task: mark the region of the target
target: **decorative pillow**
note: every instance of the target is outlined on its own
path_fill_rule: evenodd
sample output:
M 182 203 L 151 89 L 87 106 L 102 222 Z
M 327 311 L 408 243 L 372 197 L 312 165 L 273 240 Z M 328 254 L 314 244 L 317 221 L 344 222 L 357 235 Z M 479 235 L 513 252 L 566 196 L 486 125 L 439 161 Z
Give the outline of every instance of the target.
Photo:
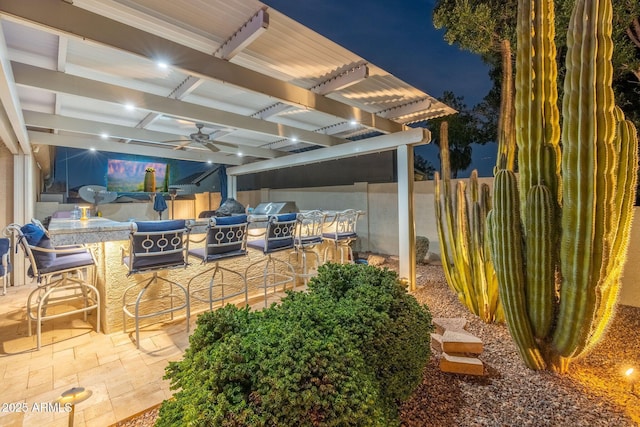
M 55 249 L 49 238 L 41 228 L 34 224 L 26 224 L 20 228 L 29 246 L 33 246 L 46 249 Z M 48 252 L 40 251 L 36 249 L 32 249 L 32 253 L 38 269 L 48 268 L 48 267 L 52 266 L 56 258 L 56 254 L 52 252 Z

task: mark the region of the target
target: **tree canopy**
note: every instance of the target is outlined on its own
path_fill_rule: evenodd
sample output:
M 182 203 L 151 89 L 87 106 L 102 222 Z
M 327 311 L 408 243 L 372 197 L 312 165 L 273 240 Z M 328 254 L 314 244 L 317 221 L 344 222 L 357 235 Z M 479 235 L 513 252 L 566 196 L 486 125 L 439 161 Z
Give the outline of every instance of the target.
M 500 41 L 506 39 L 516 46 L 515 33 L 516 24 L 517 0 L 437 0 L 433 12 L 433 23 L 436 28 L 445 30 L 444 39 L 450 44 L 480 55 L 493 68 L 490 74 L 495 86 L 478 108 L 485 113 L 487 118 L 497 121 L 502 73 L 500 69 Z M 640 128 L 640 50 L 640 2 L 636 0 L 614 0 L 613 37 L 615 47 L 612 60 L 614 67 L 614 80 L 613 85 L 617 103 L 631 120 Z M 556 44 L 558 52 L 559 79 L 563 80 L 566 45 L 566 32 L 574 0 L 555 0 L 556 24 Z
M 456 95 L 450 91 L 445 91 L 443 95 L 439 100 L 457 110 L 458 114 L 428 121 L 427 126 L 432 135 L 432 140 L 436 145 L 440 145 L 440 124 L 444 121 L 449 122 L 450 160 L 451 176 L 456 179 L 458 171 L 467 169 L 471 165 L 472 143 L 484 144 L 490 141 L 494 140 L 494 135 L 488 135 L 483 124 L 483 117 L 474 109 L 469 109 L 464 102 L 464 98 Z

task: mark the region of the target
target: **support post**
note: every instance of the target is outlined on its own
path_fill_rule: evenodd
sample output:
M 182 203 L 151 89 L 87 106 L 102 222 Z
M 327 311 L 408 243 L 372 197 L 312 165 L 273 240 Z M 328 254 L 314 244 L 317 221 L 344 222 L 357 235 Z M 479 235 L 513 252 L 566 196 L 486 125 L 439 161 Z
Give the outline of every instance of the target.
M 236 200 L 237 200 L 237 176 L 235 175 L 228 175 L 227 173 L 227 193 L 228 197 L 232 198 Z
M 398 231 L 399 243 L 399 278 L 408 280 L 409 291 L 414 291 L 416 287 L 416 265 L 415 242 L 414 205 L 413 199 L 414 177 L 414 157 L 412 145 L 400 145 L 397 149 L 398 193 L 398 221 L 399 227 Z

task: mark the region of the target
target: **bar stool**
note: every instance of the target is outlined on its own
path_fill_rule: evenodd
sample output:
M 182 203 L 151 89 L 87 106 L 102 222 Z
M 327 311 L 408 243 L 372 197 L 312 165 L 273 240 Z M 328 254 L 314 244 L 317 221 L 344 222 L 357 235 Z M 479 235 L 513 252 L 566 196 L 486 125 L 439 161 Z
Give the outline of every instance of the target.
M 151 277 L 126 288 L 123 294 L 123 330 L 127 333 L 127 317 L 135 319 L 136 345 L 140 349 L 140 341 L 139 336 L 141 319 L 170 314 L 173 321 L 175 311 L 186 309 L 187 331 L 189 333 L 190 306 L 188 293 L 186 288 L 177 282 L 158 276 L 159 272 L 171 269 L 187 268 L 188 238 L 190 229 L 186 224 L 186 220 L 166 220 L 162 221 L 154 221 L 132 222 L 128 250 L 121 248 L 122 262 L 128 269 L 127 276 L 137 274 L 152 273 Z M 162 302 L 169 299 L 169 307 Z M 173 302 L 178 299 L 178 306 Z
M 2 295 L 6 295 L 6 291 L 8 282 L 9 274 L 11 271 L 11 265 L 9 260 L 10 244 L 10 238 L 0 238 L 0 254 L 1 258 L 0 267 L 0 276 L 3 282 L 3 291 Z
M 30 265 L 27 273 L 31 277 L 37 279 L 38 287 L 28 295 L 27 303 L 28 335 L 32 333 L 31 322 L 36 321 L 37 350 L 41 349 L 41 332 L 42 322 L 83 312 L 85 323 L 88 318 L 88 312 L 95 310 L 97 314 L 96 325 L 96 331 L 100 333 L 100 295 L 96 287 L 84 279 L 85 272 L 91 270 L 95 273 L 96 262 L 93 253 L 89 250 L 80 246 L 57 248 L 53 246 L 45 230 L 32 223 L 21 226 L 17 224 L 11 224 L 6 228 L 17 237 L 17 244 L 21 246 Z M 47 311 L 54 312 L 47 315 Z
M 345 251 L 349 260 L 353 264 L 354 258 L 351 243 L 357 240 L 356 228 L 358 218 L 364 212 L 352 209 L 348 209 L 337 213 L 333 222 L 335 225 L 335 230 L 331 232 L 323 232 L 323 239 L 331 243 L 334 248 L 336 253 L 340 250 L 340 263 L 345 264 Z M 327 261 L 328 250 L 332 246 L 326 246 L 324 254 L 324 260 Z
M 281 251 L 290 250 L 294 248 L 294 239 L 297 220 L 297 216 L 294 212 L 290 214 L 273 215 L 268 217 L 266 228 L 263 239 L 252 240 L 248 240 L 247 246 L 254 249 L 261 250 L 266 257 L 248 266 L 245 273 L 247 284 L 253 280 L 260 279 L 259 288 L 264 288 L 265 304 L 267 308 L 267 289 L 273 286 L 275 294 L 277 286 L 282 285 L 285 290 L 287 283 L 292 283 L 295 288 L 295 271 L 292 265 L 288 262 L 272 257 L 273 253 Z M 249 276 L 249 273 L 252 268 L 266 261 L 262 275 Z M 255 221 L 254 217 L 250 216 L 248 221 L 252 222 Z M 285 270 L 286 274 L 277 270 L 279 265 L 281 270 Z
M 316 250 L 316 246 L 323 244 L 323 228 L 326 217 L 325 213 L 319 210 L 314 210 L 297 214 L 297 224 L 296 233 L 294 241 L 294 251 L 289 255 L 295 255 L 297 260 L 299 254 L 301 258 L 301 266 L 302 272 L 297 275 L 303 278 L 305 285 L 309 278 L 316 274 L 309 273 L 309 269 L 307 259 L 307 255 L 312 255 L 315 259 L 316 269 L 320 264 L 320 256 Z
M 210 217 L 205 238 L 197 241 L 192 239 L 190 243 L 198 243 L 206 240 L 206 247 L 189 249 L 189 256 L 193 256 L 201 260 L 202 264 L 215 263 L 213 267 L 194 277 L 190 280 L 187 287 L 190 297 L 202 302 L 209 303 L 209 309 L 213 311 L 213 303 L 221 301 L 223 305 L 225 300 L 245 293 L 245 305 L 248 301 L 248 292 L 245 277 L 242 273 L 220 266 L 220 261 L 238 257 L 247 256 L 247 233 L 248 223 L 246 215 L 226 217 Z M 207 289 L 192 289 L 192 282 L 213 270 Z M 225 281 L 224 272 L 235 276 L 240 281 L 234 282 Z M 220 287 L 220 296 L 213 295 L 216 287 Z M 231 293 L 225 293 L 228 288 L 232 289 Z M 215 281 L 218 274 L 219 280 Z

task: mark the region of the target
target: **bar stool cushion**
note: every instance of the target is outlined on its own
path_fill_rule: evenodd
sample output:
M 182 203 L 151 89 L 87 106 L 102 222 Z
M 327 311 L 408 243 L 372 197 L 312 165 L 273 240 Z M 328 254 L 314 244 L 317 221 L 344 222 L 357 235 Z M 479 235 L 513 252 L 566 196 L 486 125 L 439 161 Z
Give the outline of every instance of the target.
M 40 247 L 44 249 L 55 249 L 52 244 L 49 238 L 41 228 L 34 224 L 30 223 L 21 227 L 21 231 L 28 244 L 32 246 Z M 32 253 L 37 266 L 39 270 L 47 268 L 53 265 L 56 259 L 56 254 L 52 252 L 48 252 L 33 250 Z
M 323 237 L 331 239 L 343 240 L 357 237 L 357 234 L 352 232 L 337 233 L 337 235 L 334 231 L 334 233 L 323 233 Z
M 59 257 L 57 257 L 51 265 L 45 268 L 39 268 L 38 270 L 40 274 L 44 274 L 73 269 L 78 269 L 84 267 L 93 265 L 93 258 L 87 250 L 83 252 L 79 252 Z

